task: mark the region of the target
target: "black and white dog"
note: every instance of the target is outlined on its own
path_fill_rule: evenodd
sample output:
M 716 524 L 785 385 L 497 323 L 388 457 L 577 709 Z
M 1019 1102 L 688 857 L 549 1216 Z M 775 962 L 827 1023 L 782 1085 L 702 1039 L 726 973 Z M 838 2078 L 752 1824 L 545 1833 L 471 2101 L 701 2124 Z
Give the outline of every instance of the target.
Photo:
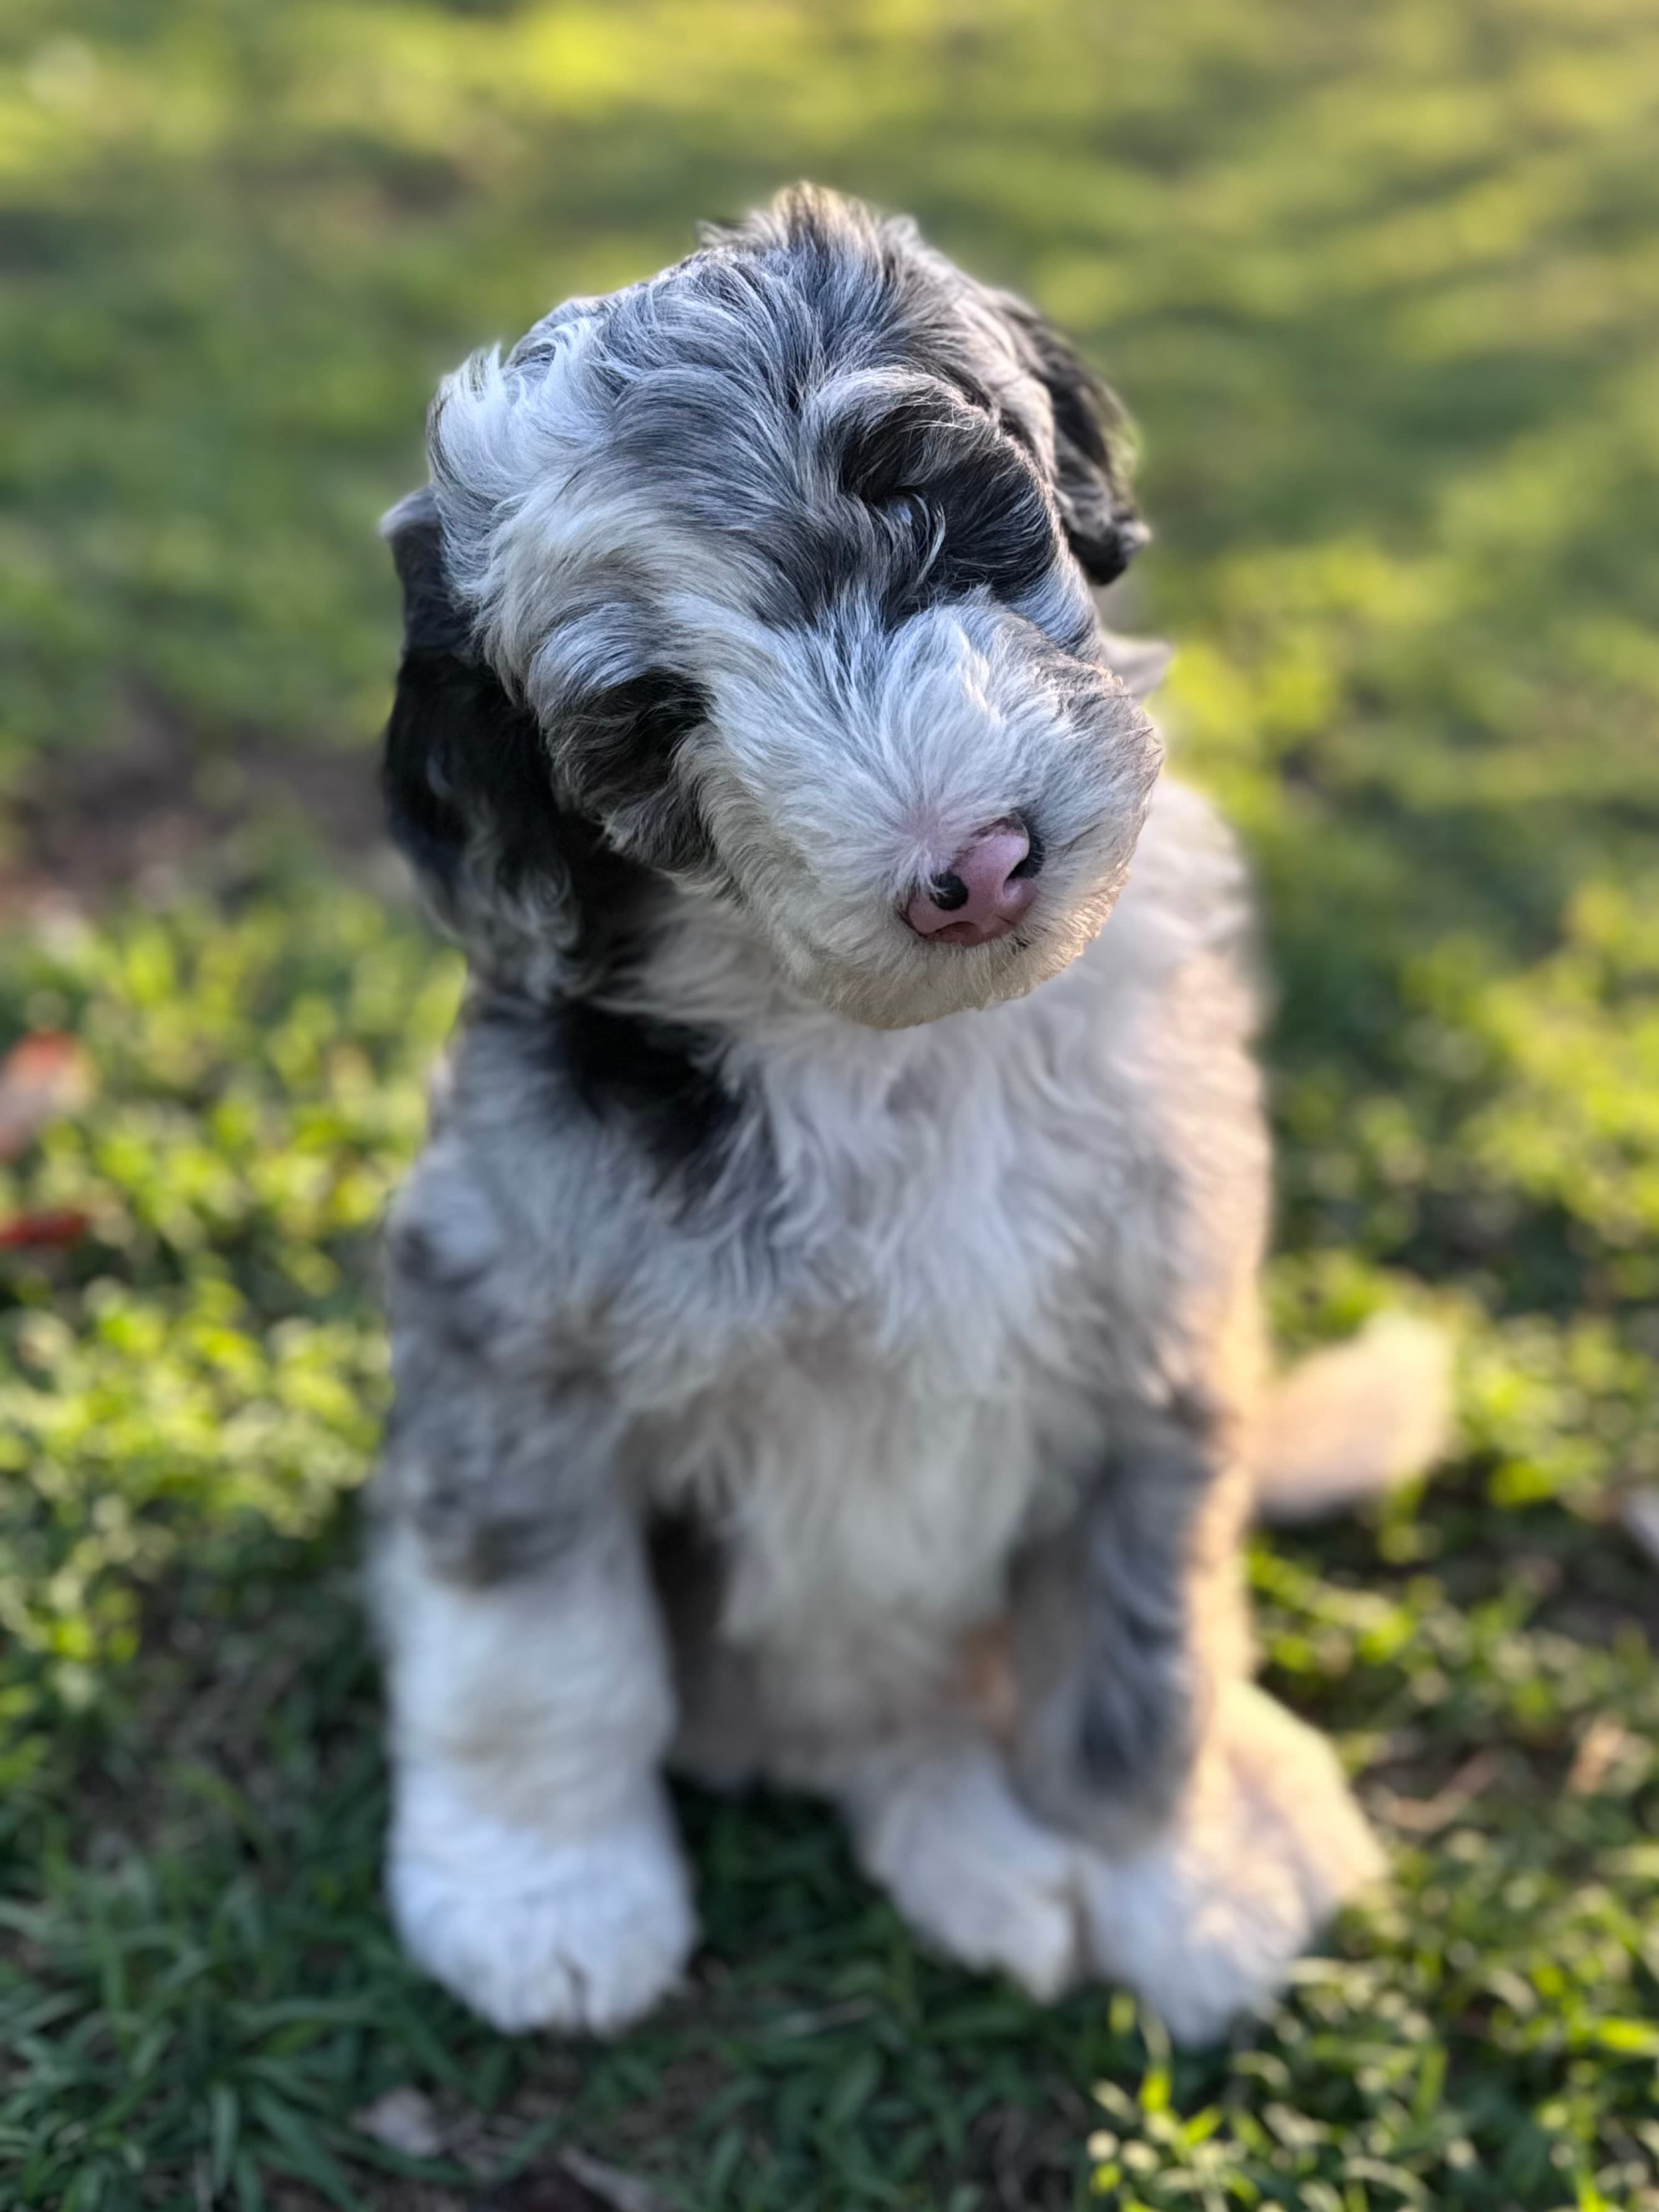
M 759 1773 L 830 1794 L 845 1811 L 863 1864 L 933 1943 L 1048 1996 L 1082 1976 L 1125 1978 L 1194 2039 L 1258 1999 L 1378 1854 L 1327 1747 L 1252 1685 L 1239 1542 L 1252 1495 L 1273 1478 L 1358 1489 L 1430 1448 L 1439 1393 L 1437 1346 L 1398 1328 L 1267 1391 L 1257 1287 L 1268 1189 L 1238 858 L 1205 804 L 1159 776 L 1161 742 L 1139 702 L 1163 658 L 1103 631 L 1092 599 L 1141 542 L 1111 398 L 1027 306 L 969 280 L 902 223 L 802 188 L 647 283 L 556 309 L 506 356 L 479 355 L 444 385 L 429 420 L 430 483 L 387 518 L 408 622 L 385 768 L 393 829 L 471 963 L 471 986 L 422 1157 L 390 1226 L 398 1402 L 378 1492 L 375 1584 L 388 1671 L 395 1778 L 389 1892 L 406 1945 L 436 1977 L 498 2026 L 617 2029 L 672 1984 L 694 1943 L 693 1911 L 661 1776 L 665 1763 L 723 1782 Z

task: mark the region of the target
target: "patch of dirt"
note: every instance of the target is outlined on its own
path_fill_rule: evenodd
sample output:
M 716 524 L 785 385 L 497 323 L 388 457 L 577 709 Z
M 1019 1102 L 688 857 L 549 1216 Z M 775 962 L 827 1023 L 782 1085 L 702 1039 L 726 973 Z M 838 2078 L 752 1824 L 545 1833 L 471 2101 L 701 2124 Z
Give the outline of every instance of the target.
M 374 755 L 296 745 L 263 731 L 243 731 L 226 743 L 208 746 L 161 701 L 133 696 L 122 716 L 118 740 L 37 760 L 9 795 L 0 815 L 0 920 L 55 910 L 94 908 L 117 895 L 164 896 L 181 875 L 228 855 L 248 833 L 305 832 L 376 876 L 390 868 Z

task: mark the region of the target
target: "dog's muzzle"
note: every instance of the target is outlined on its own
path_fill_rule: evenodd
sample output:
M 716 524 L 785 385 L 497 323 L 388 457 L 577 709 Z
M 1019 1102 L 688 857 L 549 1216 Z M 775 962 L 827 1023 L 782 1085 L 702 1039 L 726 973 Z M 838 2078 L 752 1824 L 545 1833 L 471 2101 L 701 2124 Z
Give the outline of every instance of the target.
M 1006 936 L 1030 907 L 1036 895 L 1036 878 L 1042 866 L 1042 847 L 1021 823 L 1006 818 L 978 830 L 946 867 L 913 896 L 902 909 L 903 920 L 918 936 L 938 945 L 978 946 Z

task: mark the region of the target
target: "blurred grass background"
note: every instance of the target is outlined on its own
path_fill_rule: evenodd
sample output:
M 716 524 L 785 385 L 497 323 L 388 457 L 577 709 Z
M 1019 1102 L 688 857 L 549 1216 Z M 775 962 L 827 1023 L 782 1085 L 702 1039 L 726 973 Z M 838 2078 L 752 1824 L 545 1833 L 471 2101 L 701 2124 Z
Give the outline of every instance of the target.
M 93 1093 L 0 1173 L 0 1219 L 84 1216 L 69 1248 L 0 1249 L 0 2202 L 67 2207 L 489 2203 L 544 2212 L 583 2202 L 548 2163 L 562 2142 L 605 2153 L 690 2207 L 1117 2205 L 1659 2207 L 1659 1852 L 1654 1573 L 1620 1527 L 1620 1500 L 1659 1480 L 1659 19 L 1644 0 L 1167 0 L 1156 9 L 1070 0 L 627 0 L 605 7 L 486 0 L 8 0 L 0 23 L 0 785 L 11 807 L 0 1037 L 69 1031 Z M 374 518 L 421 474 L 419 423 L 435 374 L 565 295 L 623 283 L 686 249 L 696 216 L 732 213 L 799 173 L 911 210 L 963 260 L 1036 296 L 1121 388 L 1144 432 L 1144 498 L 1158 532 L 1121 618 L 1171 635 L 1180 656 L 1164 702 L 1180 768 L 1218 793 L 1256 859 L 1279 1006 L 1270 1048 L 1283 1152 L 1275 1308 L 1287 1344 L 1331 1335 L 1400 1299 L 1444 1313 L 1462 1340 L 1464 1456 L 1440 1483 L 1352 1528 L 1261 1547 L 1254 1566 L 1273 1686 L 1341 1738 L 1395 1856 L 1395 1895 L 1345 1926 L 1279 2008 L 1222 2052 L 1170 2062 L 1156 2022 L 1103 1992 L 1049 2014 L 919 1957 L 810 1808 L 688 1803 L 710 1938 L 685 2000 L 614 2051 L 512 2045 L 477 2029 L 399 1966 L 374 1898 L 381 1797 L 372 1677 L 354 1621 L 349 1497 L 369 1462 L 385 1387 L 372 1230 L 421 1130 L 421 1085 L 459 981 L 362 847 L 371 746 L 387 702 L 397 610 Z M 123 865 L 124 817 L 156 783 L 219 833 L 164 870 Z M 436 2101 L 436 2162 L 391 2150 L 352 2116 L 406 2083 Z M 270 825 L 276 787 L 313 799 L 308 825 Z

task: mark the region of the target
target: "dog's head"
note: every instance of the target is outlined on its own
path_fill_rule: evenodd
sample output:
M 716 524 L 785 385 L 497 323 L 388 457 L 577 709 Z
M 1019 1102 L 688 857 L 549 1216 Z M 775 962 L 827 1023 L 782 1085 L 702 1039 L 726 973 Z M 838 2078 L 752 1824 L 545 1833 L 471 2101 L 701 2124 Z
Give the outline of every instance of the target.
M 905 224 L 803 188 L 646 283 L 555 310 L 509 354 L 477 356 L 441 388 L 428 425 L 432 484 L 396 508 L 386 526 L 407 589 L 407 641 L 386 758 L 393 826 L 474 956 L 536 988 L 592 961 L 613 908 L 675 882 L 725 903 L 799 989 L 862 1023 L 896 1027 L 1017 994 L 1062 968 L 1098 931 L 1124 878 L 1160 759 L 1156 732 L 1109 661 L 1088 587 L 1117 575 L 1140 541 L 1111 396 L 1025 305 L 969 280 Z

